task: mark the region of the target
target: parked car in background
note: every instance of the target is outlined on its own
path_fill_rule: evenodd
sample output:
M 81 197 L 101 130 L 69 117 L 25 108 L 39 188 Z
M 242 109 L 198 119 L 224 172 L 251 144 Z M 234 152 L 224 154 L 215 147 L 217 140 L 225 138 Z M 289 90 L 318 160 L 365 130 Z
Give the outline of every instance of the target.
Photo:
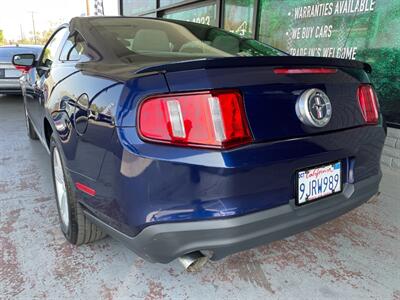
M 0 49 L 0 94 L 21 94 L 21 88 L 19 80 L 24 71 L 16 68 L 12 63 L 12 59 L 14 55 L 18 53 L 29 54 L 33 54 L 38 58 L 44 46 L 39 45 L 17 45 L 13 46 L 1 46 Z
M 215 27 L 175 20 L 120 17 L 80 17 L 57 29 L 37 62 L 32 55 L 18 55 L 13 58 L 16 66 L 30 69 L 21 82 L 23 87 L 28 136 L 40 140 L 51 155 L 54 185 L 61 228 L 67 240 L 76 245 L 94 241 L 108 234 L 118 239 L 139 255 L 151 261 L 166 263 L 178 257 L 187 268 L 198 268 L 206 260 L 204 254 L 216 259 L 309 229 L 341 215 L 365 202 L 377 193 L 381 178 L 380 159 L 385 137 L 384 124 L 374 89 L 369 80 L 370 66 L 362 62 L 330 58 L 294 57 L 252 39 L 243 38 Z

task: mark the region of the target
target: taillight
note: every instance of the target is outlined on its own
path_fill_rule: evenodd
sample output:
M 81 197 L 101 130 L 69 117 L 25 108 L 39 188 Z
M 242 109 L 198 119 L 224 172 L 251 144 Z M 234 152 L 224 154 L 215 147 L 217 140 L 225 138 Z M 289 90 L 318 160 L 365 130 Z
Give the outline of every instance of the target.
M 358 87 L 358 99 L 361 111 L 362 114 L 364 119 L 367 124 L 376 124 L 378 123 L 379 115 L 378 102 L 376 94 L 372 86 L 367 84 L 364 84 Z
M 252 140 L 245 113 L 242 98 L 240 93 L 236 91 L 207 91 L 203 92 L 158 96 L 147 99 L 139 106 L 138 115 L 138 132 L 143 139 L 158 142 L 184 146 L 205 147 L 218 148 L 222 149 L 231 148 L 250 143 Z

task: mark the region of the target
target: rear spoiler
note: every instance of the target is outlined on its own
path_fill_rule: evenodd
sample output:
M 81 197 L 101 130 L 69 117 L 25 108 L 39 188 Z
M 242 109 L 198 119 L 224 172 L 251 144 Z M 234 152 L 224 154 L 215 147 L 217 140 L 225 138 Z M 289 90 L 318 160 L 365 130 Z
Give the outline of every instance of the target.
M 171 72 L 188 70 L 199 69 L 227 68 L 242 67 L 244 66 L 249 67 L 269 66 L 282 67 L 337 67 L 363 69 L 366 73 L 371 73 L 372 69 L 370 65 L 366 63 L 354 60 L 350 60 L 331 58 L 310 57 L 292 56 L 272 56 L 270 57 L 235 57 L 213 58 L 199 59 L 168 63 L 140 68 L 134 73 L 139 74 L 158 72 Z

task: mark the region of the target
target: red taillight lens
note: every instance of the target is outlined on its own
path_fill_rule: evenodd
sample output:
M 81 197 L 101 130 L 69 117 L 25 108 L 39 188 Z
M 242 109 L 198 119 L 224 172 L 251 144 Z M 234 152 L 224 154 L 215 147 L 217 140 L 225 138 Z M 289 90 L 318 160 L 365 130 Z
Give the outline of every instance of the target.
M 378 123 L 379 115 L 378 103 L 376 95 L 374 90 L 372 86 L 370 85 L 364 84 L 366 85 L 361 85 L 358 89 L 358 99 L 362 115 L 363 115 L 364 119 L 367 124 L 376 124 Z
M 24 74 L 28 73 L 31 68 L 32 67 L 26 66 L 15 66 L 16 69 L 20 71 L 22 71 L 23 75 Z
M 208 147 L 226 149 L 249 143 L 252 139 L 245 114 L 242 98 L 240 93 L 236 91 L 208 91 L 189 94 L 182 94 L 159 96 L 147 99 L 140 106 L 138 112 L 138 129 L 140 136 L 144 139 L 157 142 L 187 146 Z

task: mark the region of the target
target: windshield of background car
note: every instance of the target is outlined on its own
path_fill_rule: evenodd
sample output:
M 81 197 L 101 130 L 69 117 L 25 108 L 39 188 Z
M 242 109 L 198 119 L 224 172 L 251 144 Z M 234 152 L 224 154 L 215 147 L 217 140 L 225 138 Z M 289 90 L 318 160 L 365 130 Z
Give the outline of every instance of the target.
M 139 55 L 181 59 L 211 58 L 222 57 L 273 56 L 282 56 L 287 54 L 253 39 L 244 38 L 221 29 L 205 25 L 180 21 L 155 19 L 135 18 L 99 18 L 90 21 L 93 26 L 103 40 L 107 42 L 107 47 L 112 49 L 115 55 L 121 59 L 128 59 L 132 56 Z

